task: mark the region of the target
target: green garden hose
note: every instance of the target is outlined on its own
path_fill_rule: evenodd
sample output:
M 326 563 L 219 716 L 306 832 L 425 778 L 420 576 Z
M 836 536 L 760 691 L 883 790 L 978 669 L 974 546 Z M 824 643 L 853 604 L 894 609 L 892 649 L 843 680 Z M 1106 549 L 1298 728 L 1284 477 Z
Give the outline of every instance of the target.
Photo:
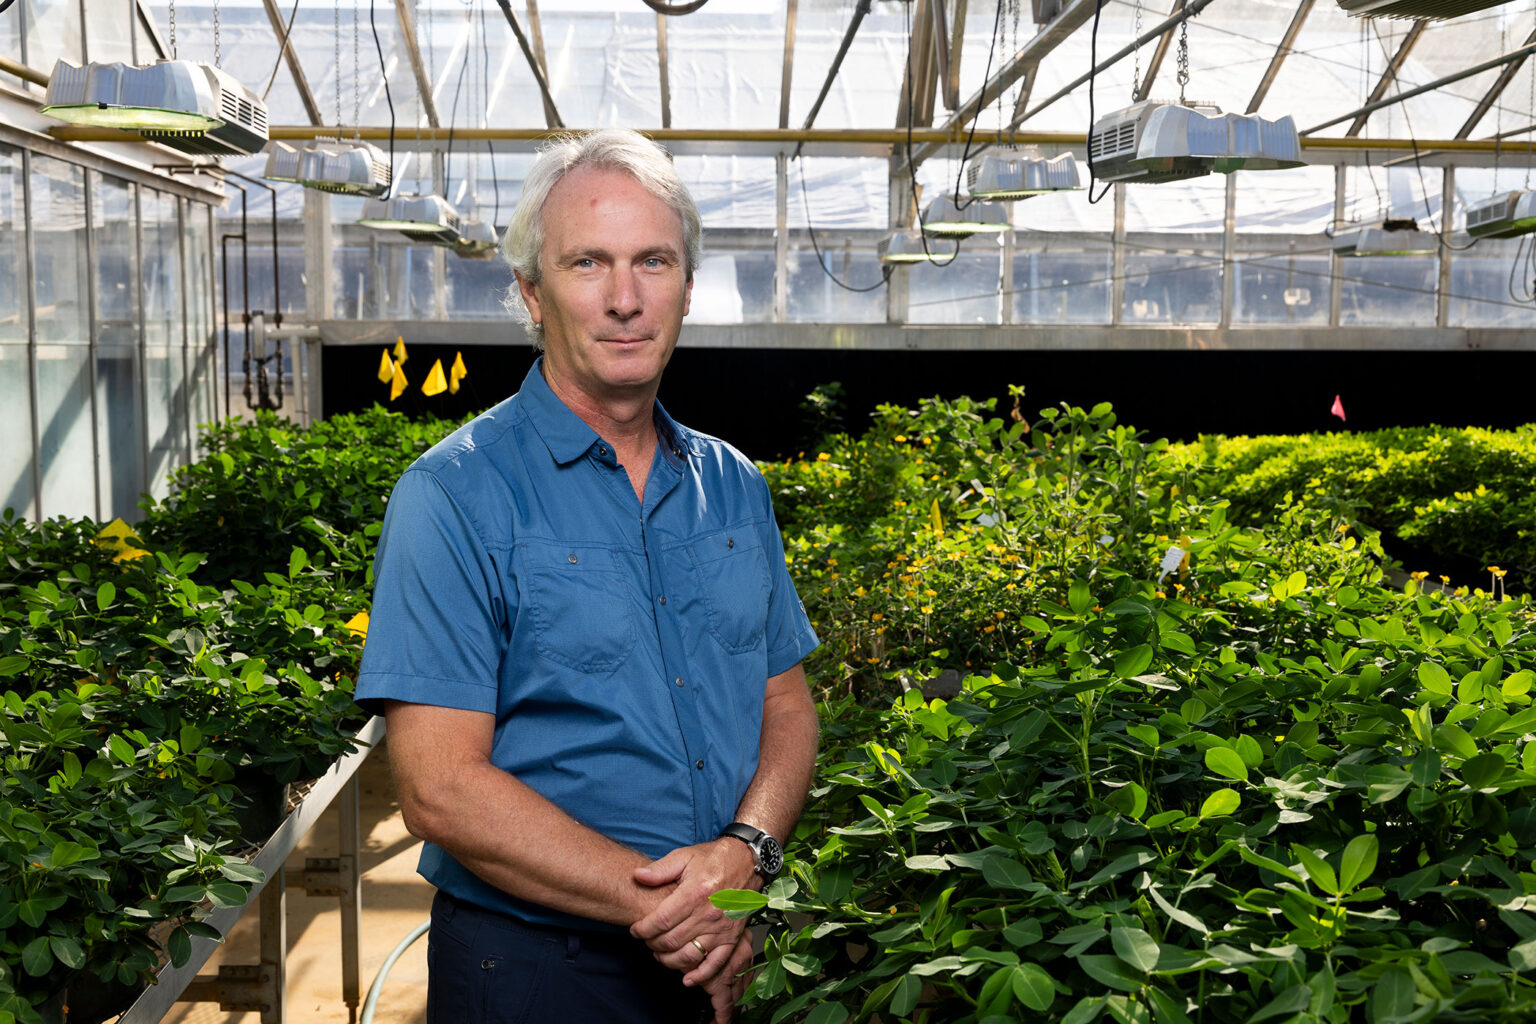
M 381 990 L 388 975 L 393 966 L 403 953 L 423 935 L 428 932 L 431 922 L 428 918 L 414 928 L 386 957 L 370 987 L 361 1013 L 360 1024 L 371 1024 Z

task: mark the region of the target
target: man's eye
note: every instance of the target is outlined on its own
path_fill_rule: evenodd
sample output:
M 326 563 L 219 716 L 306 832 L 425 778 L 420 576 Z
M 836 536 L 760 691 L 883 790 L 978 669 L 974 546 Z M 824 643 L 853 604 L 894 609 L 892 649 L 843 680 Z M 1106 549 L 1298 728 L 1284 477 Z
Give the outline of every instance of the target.
M 644 261 L 644 265 L 649 268 L 656 269 L 664 266 L 664 261 L 659 257 L 653 257 L 648 258 Z
M 574 266 L 580 268 L 589 268 L 595 266 L 595 261 L 590 258 L 579 258 L 574 262 Z

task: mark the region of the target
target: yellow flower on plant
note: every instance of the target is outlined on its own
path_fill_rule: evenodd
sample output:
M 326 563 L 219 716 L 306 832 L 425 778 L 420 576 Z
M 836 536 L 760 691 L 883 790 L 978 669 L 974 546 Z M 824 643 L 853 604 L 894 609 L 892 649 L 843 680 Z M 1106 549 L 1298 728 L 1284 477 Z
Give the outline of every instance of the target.
M 894 437 L 894 441 L 898 443 L 904 443 L 908 440 L 906 436 L 901 434 L 899 434 Z
M 923 614 L 931 614 L 933 610 L 932 606 L 928 605 L 921 606 L 921 610 Z
M 996 625 L 989 624 L 983 628 L 983 632 L 988 634 L 994 632 L 996 629 Z
M 1424 581 L 1429 575 L 1427 571 L 1411 572 L 1410 574 L 1410 578 L 1415 581 Z
M 1495 565 L 1491 565 L 1487 567 L 1494 577 L 1502 579 L 1506 575 L 1508 570 L 1499 567 Z
M 879 622 L 884 618 L 883 613 L 879 612 L 874 612 L 871 616 L 871 620 Z
M 1439 578 L 1443 584 L 1448 586 L 1450 583 L 1450 577 L 1447 575 L 1439 575 Z
M 823 452 L 817 455 L 817 460 L 820 462 L 826 462 L 830 461 L 831 456 L 827 453 Z

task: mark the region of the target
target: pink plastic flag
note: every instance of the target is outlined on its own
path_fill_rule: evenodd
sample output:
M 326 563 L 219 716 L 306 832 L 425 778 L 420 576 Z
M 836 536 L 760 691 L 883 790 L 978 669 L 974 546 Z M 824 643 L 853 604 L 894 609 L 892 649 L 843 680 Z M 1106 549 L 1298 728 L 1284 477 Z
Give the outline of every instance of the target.
M 1330 411 L 1342 421 L 1346 421 L 1346 417 L 1344 408 L 1342 404 L 1341 396 L 1336 395 Z

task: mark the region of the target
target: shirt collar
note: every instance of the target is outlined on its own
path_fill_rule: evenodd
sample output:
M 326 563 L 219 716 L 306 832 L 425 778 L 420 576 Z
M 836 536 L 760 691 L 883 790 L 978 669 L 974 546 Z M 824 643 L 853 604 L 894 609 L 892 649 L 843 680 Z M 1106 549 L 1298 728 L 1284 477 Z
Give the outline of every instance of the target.
M 542 373 L 543 358 L 541 354 L 526 375 L 519 393 L 524 403 L 530 420 L 545 443 L 557 464 L 566 465 L 582 457 L 601 440 L 600 436 L 557 397 L 549 386 Z M 674 421 L 657 400 L 654 407 L 654 418 L 662 449 L 669 457 L 680 458 L 685 451 L 699 457 L 705 454 L 703 444 L 693 433 Z

